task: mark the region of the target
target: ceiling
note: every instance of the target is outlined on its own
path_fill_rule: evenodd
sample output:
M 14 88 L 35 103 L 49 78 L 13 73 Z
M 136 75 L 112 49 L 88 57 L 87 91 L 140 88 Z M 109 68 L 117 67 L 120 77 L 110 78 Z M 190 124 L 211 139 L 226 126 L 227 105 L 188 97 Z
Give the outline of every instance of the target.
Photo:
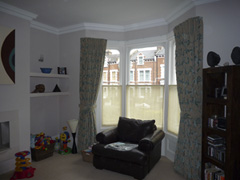
M 37 15 L 34 21 L 56 28 L 62 28 L 84 23 L 102 24 L 116 26 L 129 26 L 139 24 L 143 24 L 149 22 L 155 23 L 156 22 L 168 23 L 169 19 L 173 16 L 178 12 L 191 4 L 195 3 L 201 0 L 0 0 L 2 4 L 6 3 L 10 5 L 32 13 Z

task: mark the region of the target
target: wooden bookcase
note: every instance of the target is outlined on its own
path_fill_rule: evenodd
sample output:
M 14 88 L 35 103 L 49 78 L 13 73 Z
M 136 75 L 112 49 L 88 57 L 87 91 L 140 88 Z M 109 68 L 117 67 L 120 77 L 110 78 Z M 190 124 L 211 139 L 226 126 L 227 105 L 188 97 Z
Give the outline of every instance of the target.
M 221 67 L 207 68 L 203 70 L 203 104 L 202 115 L 203 113 L 202 126 L 202 180 L 205 180 L 205 175 L 209 176 L 211 169 L 216 168 L 219 172 L 219 168 L 223 173 L 224 171 L 225 180 L 240 180 L 240 66 L 227 66 Z M 217 135 L 222 138 L 223 142 L 217 145 L 211 146 L 209 142 L 210 137 Z M 222 128 L 223 122 L 226 122 L 226 128 Z M 210 164 L 213 168 L 208 168 Z M 222 121 L 219 120 L 221 117 Z M 214 172 L 212 170 L 212 175 Z

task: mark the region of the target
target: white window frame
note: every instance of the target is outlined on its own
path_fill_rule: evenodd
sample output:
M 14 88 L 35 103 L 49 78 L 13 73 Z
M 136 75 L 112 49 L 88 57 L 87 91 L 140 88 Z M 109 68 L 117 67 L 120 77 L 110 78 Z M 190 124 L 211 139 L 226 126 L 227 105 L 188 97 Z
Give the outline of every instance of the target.
M 146 69 L 145 72 L 145 73 L 144 77 L 146 82 L 150 82 L 151 80 L 151 70 Z M 147 79 L 147 73 L 149 70 L 149 79 Z
M 138 70 L 137 68 L 138 74 L 138 82 L 141 82 L 139 83 L 144 82 L 151 82 L 151 77 L 152 69 L 150 68 L 139 68 Z M 146 71 L 150 71 L 149 77 L 150 76 L 149 80 L 146 80 Z M 140 71 L 143 71 L 143 80 L 140 80 Z
M 106 82 L 108 81 L 108 72 L 109 71 L 105 70 L 104 69 L 103 74 L 106 73 L 106 79 L 102 78 L 104 79 L 101 81 Z M 104 76 L 103 75 L 103 77 L 104 77 Z
M 131 69 L 130 72 L 131 73 L 132 72 L 133 73 L 132 78 L 134 79 L 129 79 L 129 82 L 134 81 L 135 73 L 135 69 Z M 129 75 L 131 76 L 131 74 Z M 131 78 L 132 77 L 130 77 L 130 78 Z
M 118 75 L 117 77 L 118 73 L 118 70 L 110 70 L 110 82 L 117 82 L 118 81 L 117 79 Z M 113 80 L 113 72 L 115 72 L 115 80 Z
M 137 58 L 137 65 L 144 65 L 144 55 L 142 54 L 143 55 L 138 55 Z M 142 58 L 141 60 L 140 62 L 140 58 Z

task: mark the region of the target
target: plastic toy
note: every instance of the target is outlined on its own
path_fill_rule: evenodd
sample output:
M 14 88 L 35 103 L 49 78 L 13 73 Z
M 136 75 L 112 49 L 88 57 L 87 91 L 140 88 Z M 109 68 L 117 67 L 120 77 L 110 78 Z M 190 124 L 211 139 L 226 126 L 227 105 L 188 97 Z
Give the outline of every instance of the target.
M 60 140 L 57 136 L 55 139 L 55 144 L 54 149 L 57 153 L 60 149 Z
M 14 155 L 18 158 L 16 158 L 16 162 L 15 164 L 16 166 L 14 174 L 11 178 L 10 180 L 22 179 L 26 178 L 30 178 L 34 176 L 34 174 L 35 168 L 30 167 L 28 166 L 32 163 L 28 162 L 30 161 L 30 158 L 25 158 L 26 156 L 30 154 L 30 152 L 28 151 L 21 151 L 23 152 L 19 152 Z
M 30 146 L 31 148 L 35 148 L 35 139 L 36 135 L 31 134 L 30 137 Z
M 46 146 L 51 144 L 55 142 L 56 141 L 52 140 L 50 136 L 45 136 L 45 133 L 41 132 L 41 133 L 36 135 L 35 140 L 35 149 L 38 149 L 47 150 Z
M 67 145 L 68 142 L 70 142 L 69 137 L 70 139 L 69 132 L 65 131 L 67 130 L 67 128 L 65 125 L 63 128 L 63 131 L 60 135 L 60 147 L 59 154 L 62 154 L 63 155 L 71 153 L 71 147 L 70 149 Z

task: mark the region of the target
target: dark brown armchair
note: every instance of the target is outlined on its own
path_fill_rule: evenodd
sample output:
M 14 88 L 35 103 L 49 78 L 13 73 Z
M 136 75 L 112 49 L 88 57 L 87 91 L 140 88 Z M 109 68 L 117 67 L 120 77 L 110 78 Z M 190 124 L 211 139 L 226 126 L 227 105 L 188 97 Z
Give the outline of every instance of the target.
M 92 151 L 94 156 L 93 159 L 93 165 L 98 169 L 105 169 L 125 174 L 132 176 L 137 179 L 143 179 L 150 171 L 159 160 L 161 157 L 161 144 L 165 134 L 162 130 L 156 128 L 155 124 L 155 120 L 144 120 L 146 121 L 125 118 L 120 116 L 117 127 L 107 130 L 97 134 L 96 139 L 99 142 L 93 146 Z

